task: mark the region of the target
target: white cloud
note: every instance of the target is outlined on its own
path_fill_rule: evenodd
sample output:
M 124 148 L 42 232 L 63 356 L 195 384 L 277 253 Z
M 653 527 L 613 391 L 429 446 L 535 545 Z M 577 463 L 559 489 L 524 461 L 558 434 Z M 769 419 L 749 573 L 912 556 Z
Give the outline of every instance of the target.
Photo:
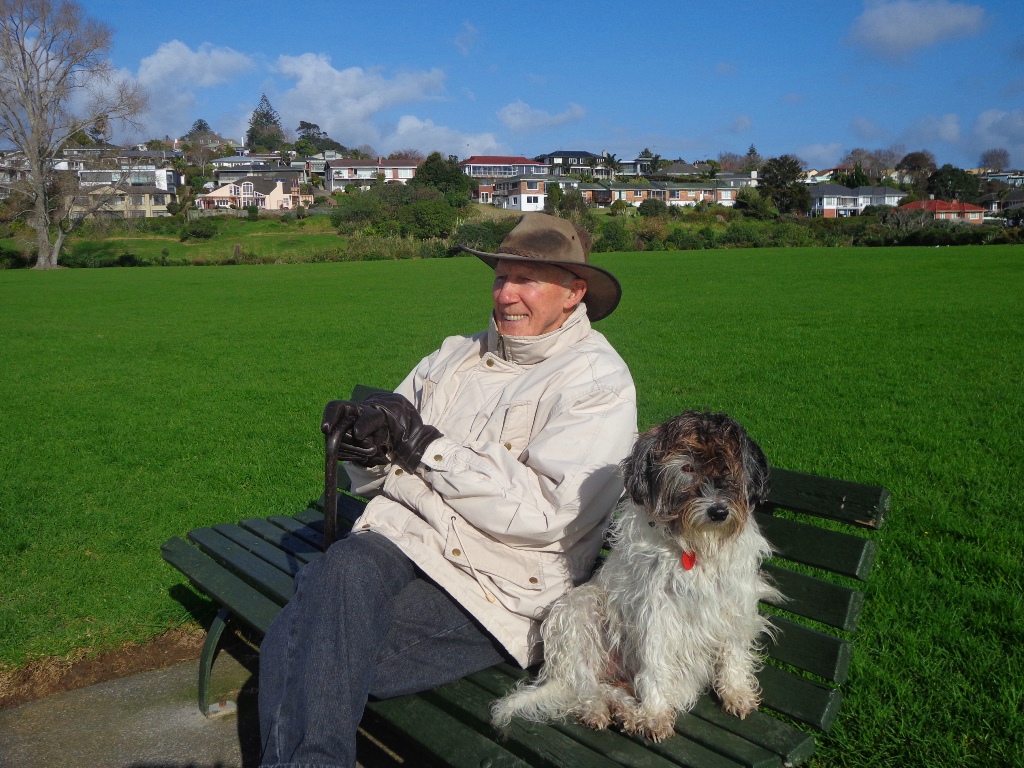
M 580 121 L 585 117 L 586 111 L 583 107 L 575 103 L 570 103 L 567 109 L 561 113 L 553 115 L 543 110 L 533 108 L 521 100 L 517 100 L 499 110 L 497 114 L 503 123 L 513 132 L 522 133 L 547 130 L 567 123 Z
M 752 120 L 748 114 L 742 114 L 736 116 L 729 124 L 722 128 L 722 132 L 729 133 L 744 133 L 750 131 L 752 127 Z
M 355 67 L 339 70 L 332 66 L 330 56 L 308 53 L 297 56 L 280 56 L 275 71 L 296 82 L 293 87 L 282 94 L 280 111 L 284 125 L 297 125 L 299 120 L 315 122 L 334 139 L 348 146 L 378 142 L 379 136 L 371 121 L 382 111 L 402 104 L 434 97 L 442 93 L 445 76 L 442 70 L 400 72 L 390 79 L 379 71 Z
M 808 168 L 826 168 L 836 166 L 843 153 L 843 145 L 838 143 L 820 143 L 801 146 L 795 153 L 800 159 L 804 160 Z
M 876 140 L 884 136 L 884 131 L 878 127 L 876 123 L 868 118 L 861 116 L 856 116 L 850 122 L 850 130 L 860 141 L 871 141 Z
M 144 120 L 152 136 L 184 132 L 198 116 L 195 112 L 197 101 L 197 91 L 208 89 L 227 83 L 251 70 L 255 64 L 249 56 L 229 48 L 204 44 L 193 50 L 177 39 L 159 45 L 157 51 L 141 60 L 136 79 L 150 94 L 149 110 Z
M 455 37 L 454 42 L 455 46 L 463 56 L 469 56 L 479 36 L 479 31 L 474 25 L 467 21 L 463 23 L 460 33 Z
M 912 125 L 908 132 L 909 143 L 926 145 L 937 142 L 943 142 L 949 144 L 956 144 L 961 140 L 960 119 L 957 114 L 947 114 L 940 116 L 927 116 L 920 119 Z
M 410 115 L 400 117 L 395 132 L 380 139 L 382 151 L 389 152 L 408 147 L 417 148 L 426 153 L 436 150 L 447 156 L 451 154 L 466 157 L 475 154 L 500 154 L 504 149 L 492 133 L 468 134 L 435 124 L 429 119 L 424 120 Z
M 1024 110 L 1015 110 L 1011 112 L 995 109 L 991 109 L 980 114 L 972 127 L 972 139 L 979 152 L 989 148 L 1006 148 L 1011 154 L 1011 161 L 1018 167 L 1024 160 Z
M 985 9 L 979 6 L 942 0 L 869 0 L 863 13 L 855 20 L 848 38 L 853 44 L 866 50 L 869 54 L 881 56 L 893 61 L 903 61 L 914 51 L 953 38 L 974 36 L 980 33 L 985 21 Z

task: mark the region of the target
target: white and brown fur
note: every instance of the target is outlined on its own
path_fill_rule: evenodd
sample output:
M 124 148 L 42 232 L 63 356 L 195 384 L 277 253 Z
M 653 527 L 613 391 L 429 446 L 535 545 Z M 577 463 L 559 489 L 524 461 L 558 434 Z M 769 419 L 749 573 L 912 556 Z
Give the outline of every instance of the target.
M 713 686 L 725 711 L 741 718 L 759 706 L 760 693 L 755 673 L 759 666 L 759 639 L 769 626 L 757 609 L 759 599 L 780 600 L 782 596 L 765 581 L 758 568 L 771 549 L 753 521 L 752 511 L 768 492 L 769 465 L 762 451 L 737 422 L 725 415 L 688 411 L 642 434 L 622 466 L 628 498 L 620 506 L 610 532 L 612 552 L 592 579 L 556 600 L 541 629 L 546 658 L 536 681 L 520 686 L 492 707 L 492 723 L 506 728 L 514 716 L 537 722 L 573 716 L 594 729 L 618 723 L 625 731 L 659 741 L 672 735 L 677 714 L 691 709 L 708 686 Z M 684 552 L 693 557 L 690 569 L 683 566 Z

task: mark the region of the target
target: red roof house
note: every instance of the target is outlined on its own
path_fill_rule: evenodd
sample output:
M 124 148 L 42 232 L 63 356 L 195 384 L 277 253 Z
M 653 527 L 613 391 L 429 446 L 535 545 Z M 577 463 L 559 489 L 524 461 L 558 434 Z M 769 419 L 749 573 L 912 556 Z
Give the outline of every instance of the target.
M 985 210 L 983 207 L 957 201 L 927 200 L 913 202 L 900 206 L 899 210 L 911 211 L 916 210 L 923 210 L 931 213 L 935 220 L 950 220 L 957 219 L 966 221 L 972 224 L 982 224 Z

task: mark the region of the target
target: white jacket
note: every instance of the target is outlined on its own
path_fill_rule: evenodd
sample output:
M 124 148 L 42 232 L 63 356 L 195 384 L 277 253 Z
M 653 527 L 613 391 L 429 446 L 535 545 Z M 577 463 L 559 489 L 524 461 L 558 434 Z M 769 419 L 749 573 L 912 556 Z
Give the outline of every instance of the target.
M 353 530 L 374 530 L 395 542 L 427 575 L 460 602 L 524 667 L 541 659 L 539 625 L 551 603 L 572 586 L 589 579 L 612 510 L 623 490 L 618 464 L 630 450 L 637 433 L 635 388 L 626 364 L 600 333 L 592 329 L 582 304 L 557 331 L 537 337 L 499 336 L 492 321 L 489 331 L 470 337 L 451 337 L 421 362 L 396 390 L 416 405 L 425 423 L 434 424 L 444 435 L 430 444 L 415 475 L 394 466 L 370 469 L 348 465 L 355 494 L 374 495 Z

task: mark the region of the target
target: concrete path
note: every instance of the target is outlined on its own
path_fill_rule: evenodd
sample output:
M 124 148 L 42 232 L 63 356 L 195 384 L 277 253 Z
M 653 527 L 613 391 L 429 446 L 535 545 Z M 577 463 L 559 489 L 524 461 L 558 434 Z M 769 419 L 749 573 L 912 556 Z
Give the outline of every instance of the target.
M 198 661 L 183 662 L 165 669 L 147 672 L 40 699 L 0 713 L 0 768 L 249 768 L 258 764 L 259 744 L 255 689 L 249 669 L 222 651 L 214 666 L 212 690 L 215 697 L 229 697 L 238 701 L 238 714 L 208 720 L 200 714 L 196 701 Z

